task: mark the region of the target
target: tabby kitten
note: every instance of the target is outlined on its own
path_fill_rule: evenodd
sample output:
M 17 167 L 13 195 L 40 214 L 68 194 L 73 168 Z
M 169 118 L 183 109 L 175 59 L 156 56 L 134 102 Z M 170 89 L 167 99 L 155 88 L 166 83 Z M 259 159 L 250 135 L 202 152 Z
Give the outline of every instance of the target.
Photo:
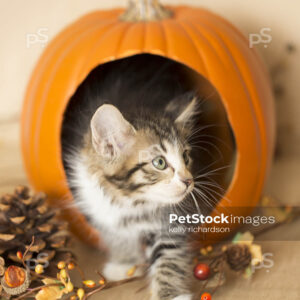
M 187 141 L 193 128 L 193 119 L 197 113 L 198 101 L 194 93 L 184 93 L 164 102 L 159 109 L 155 109 L 155 105 L 145 105 L 153 99 L 159 99 L 159 93 L 152 87 L 147 94 L 149 99 L 143 103 L 136 97 L 122 105 L 116 99 L 107 100 L 109 86 L 106 82 L 101 85 L 101 93 L 87 92 L 91 87 L 85 88 L 79 98 L 84 99 L 77 110 L 77 119 L 72 111 L 73 123 L 65 123 L 62 134 L 64 162 L 69 183 L 77 205 L 87 218 L 99 231 L 109 253 L 109 258 L 103 270 L 104 276 L 110 280 L 119 280 L 125 278 L 128 270 L 134 265 L 145 264 L 149 265 L 148 270 L 152 300 L 188 300 L 192 298 L 189 286 L 193 253 L 189 248 L 187 233 L 169 231 L 169 214 L 181 211 L 183 201 L 188 208 L 189 196 L 194 187 L 194 181 L 192 173 L 191 147 Z M 119 76 L 111 76 L 109 83 L 113 81 L 111 95 L 115 92 L 121 98 L 131 94 L 134 87 L 128 84 L 128 93 L 122 93 L 121 85 L 125 82 L 138 80 L 136 75 L 126 77 L 126 71 L 129 67 L 125 64 L 123 73 L 118 71 Z M 170 80 L 163 75 L 159 77 L 157 87 L 164 82 L 162 78 Z M 80 138 L 72 140 L 70 137 L 72 132 Z M 169 84 L 169 96 L 175 88 Z M 191 214 L 195 212 L 195 205 L 191 204 Z M 95 86 L 100 84 L 97 78 Z M 79 126 L 85 122 L 89 125 Z M 151 69 L 151 62 L 147 69 Z M 152 78 L 152 84 L 156 80 Z

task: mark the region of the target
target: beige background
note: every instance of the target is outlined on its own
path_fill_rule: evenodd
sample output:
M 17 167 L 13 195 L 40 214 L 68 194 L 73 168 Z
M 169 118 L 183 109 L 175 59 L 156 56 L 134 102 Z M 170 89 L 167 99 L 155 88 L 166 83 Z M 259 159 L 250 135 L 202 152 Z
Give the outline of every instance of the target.
M 206 7 L 220 14 L 228 19 L 243 31 L 246 36 L 252 33 L 257 33 L 263 28 L 271 28 L 272 41 L 265 46 L 261 44 L 256 46 L 261 53 L 271 73 L 277 92 L 276 103 L 278 114 L 278 157 L 274 163 L 270 178 L 267 184 L 265 193 L 274 196 L 283 202 L 299 206 L 300 194 L 299 180 L 300 170 L 300 124 L 299 120 L 300 110 L 299 92 L 300 62 L 299 48 L 300 44 L 300 21 L 299 16 L 300 2 L 296 0 L 253 0 L 249 1 L 233 0 L 184 0 L 166 0 L 162 3 L 173 4 L 186 4 Z M 83 14 L 92 10 L 126 5 L 126 0 L 113 0 L 109 1 L 99 0 L 0 0 L 0 188 L 0 193 L 11 191 L 17 183 L 26 183 L 26 178 L 22 166 L 19 145 L 19 119 L 24 91 L 33 67 L 46 44 L 40 42 L 27 46 L 27 40 L 41 30 L 46 34 L 47 40 L 51 40 L 62 28 Z M 300 242 L 269 242 L 264 245 L 265 251 L 273 253 L 275 265 L 267 272 L 263 270 L 258 270 L 251 282 L 242 279 L 230 280 L 225 287 L 219 289 L 214 299 L 300 299 L 300 289 L 299 285 L 300 271 L 299 252 Z M 104 293 L 102 297 L 96 295 L 95 299 L 146 299 L 145 293 L 134 295 L 135 288 L 131 285 L 120 289 Z M 99 253 L 78 244 L 77 248 L 81 258 L 92 270 L 99 259 Z M 279 229 L 272 233 L 275 237 L 299 232 L 299 222 Z M 293 44 L 296 50 L 289 54 L 286 49 L 287 44 Z

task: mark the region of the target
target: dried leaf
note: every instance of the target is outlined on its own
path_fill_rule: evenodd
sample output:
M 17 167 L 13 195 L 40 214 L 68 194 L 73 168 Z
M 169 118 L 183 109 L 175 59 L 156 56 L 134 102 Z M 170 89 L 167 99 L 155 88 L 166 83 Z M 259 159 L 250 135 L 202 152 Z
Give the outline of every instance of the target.
M 58 227 L 57 226 L 58 231 L 68 232 L 67 231 L 68 227 L 68 223 L 66 222 L 61 222 L 57 225 Z
M 135 273 L 137 268 L 138 267 L 134 266 L 132 267 L 127 271 L 127 275 L 128 277 L 132 277 Z
M 51 246 L 54 248 L 60 248 L 64 246 L 66 242 L 66 238 L 64 237 L 60 237 L 58 238 L 51 243 Z
M 44 255 L 41 255 L 37 258 L 36 259 L 37 262 L 41 264 L 42 263 L 44 263 L 48 261 L 51 261 L 54 257 L 56 253 L 54 250 L 43 250 L 43 252 L 40 252 Z
M 209 288 L 215 288 L 221 286 L 225 284 L 226 280 L 225 274 L 222 272 L 217 272 L 213 277 L 209 279 L 206 287 Z
M 2 203 L 0 203 L 0 211 L 4 211 L 4 212 L 9 210 L 10 208 L 10 206 Z
M 4 266 L 0 265 L 0 276 L 3 276 L 5 270 Z
M 14 198 L 13 196 L 9 194 L 6 194 L 2 196 L 1 199 L 1 203 L 6 204 L 10 204 Z
M 69 234 L 67 230 L 61 230 L 57 232 L 52 235 L 50 239 L 52 240 L 56 240 L 60 238 L 64 238 L 68 236 Z
M 63 286 L 47 286 L 49 287 L 45 287 L 40 290 L 35 297 L 36 300 L 52 300 L 61 299 L 63 295 L 68 293 L 67 289 L 65 288 L 60 288 Z M 51 279 L 45 279 L 43 280 L 42 280 L 45 285 L 61 283 L 59 281 Z
M 25 229 L 26 231 L 30 230 L 33 226 L 34 224 L 34 220 L 29 220 L 29 221 L 26 225 Z
M 42 225 L 37 227 L 39 231 L 44 232 L 51 232 L 52 228 L 53 230 L 53 225 L 51 224 L 44 224 Z
M 249 246 L 251 245 L 254 239 L 254 236 L 248 231 L 244 233 L 242 233 L 238 232 L 235 236 L 232 242 L 235 244 L 245 244 Z
M 34 245 L 31 246 L 30 249 L 31 252 L 38 252 L 43 249 L 45 248 L 46 244 L 46 242 L 42 240 L 36 240 L 34 244 Z M 27 250 L 30 247 L 26 245 L 27 246 L 25 246 Z
M 0 240 L 5 241 L 10 241 L 14 239 L 15 237 L 15 235 L 13 234 L 0 234 Z
M 250 250 L 252 258 L 252 265 L 256 265 L 262 262 L 263 260 L 262 250 L 260 245 L 254 244 L 252 246 L 251 244 Z
M 243 277 L 247 279 L 251 277 L 253 274 L 253 268 L 250 266 L 244 271 L 243 276 Z
M 46 205 L 42 205 L 37 208 L 37 209 L 40 214 L 43 214 L 47 212 L 48 211 L 48 207 Z
M 15 194 L 16 196 L 21 198 L 26 199 L 29 197 L 29 193 L 30 191 L 28 187 L 26 186 L 20 186 L 22 185 L 18 186 L 15 189 Z
M 89 288 L 93 288 L 97 285 L 96 284 L 93 280 L 85 280 L 84 282 L 83 280 L 83 284 L 87 287 Z
M 36 193 L 32 198 L 32 206 L 39 206 L 43 205 L 43 204 L 46 199 L 46 195 L 44 193 L 40 192 L 38 193 Z
M 9 219 L 15 224 L 20 224 L 27 218 L 24 216 L 18 216 L 20 217 L 15 217 Z
M 27 206 L 31 204 L 33 200 L 32 197 L 27 198 L 29 199 L 23 199 L 22 202 Z
M 9 253 L 8 256 L 8 258 L 12 260 L 13 261 L 20 263 L 22 262 L 22 258 L 21 260 L 17 255 L 13 253 Z M 24 261 L 26 261 L 32 258 L 32 253 L 30 252 L 28 252 L 24 258 Z

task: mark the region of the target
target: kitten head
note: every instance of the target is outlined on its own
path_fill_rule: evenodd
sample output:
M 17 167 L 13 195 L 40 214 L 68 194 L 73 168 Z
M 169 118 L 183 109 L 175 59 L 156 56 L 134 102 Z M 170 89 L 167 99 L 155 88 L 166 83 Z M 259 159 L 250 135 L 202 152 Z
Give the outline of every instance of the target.
M 183 105 L 183 101 L 179 99 L 172 100 L 163 114 L 155 116 L 154 114 L 140 115 L 133 118 L 131 124 L 115 106 L 107 104 L 100 106 L 93 116 L 91 121 L 90 148 L 86 157 L 89 157 L 89 170 L 99 178 L 99 183 L 112 198 L 121 201 L 125 198 L 133 204 L 146 203 L 155 205 L 179 203 L 183 198 L 193 190 L 194 182 L 191 172 L 191 159 L 189 153 L 191 149 L 186 140 L 192 118 L 195 112 L 198 99 L 194 98 Z

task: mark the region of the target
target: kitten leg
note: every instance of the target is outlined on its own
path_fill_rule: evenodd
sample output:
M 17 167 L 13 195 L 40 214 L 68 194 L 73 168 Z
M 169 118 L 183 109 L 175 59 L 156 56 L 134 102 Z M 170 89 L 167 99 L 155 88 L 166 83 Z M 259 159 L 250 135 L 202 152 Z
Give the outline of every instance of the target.
M 168 240 L 160 239 L 162 240 L 156 242 L 152 248 L 152 252 L 150 261 L 151 263 L 150 273 L 151 279 L 151 300 L 191 300 L 192 296 L 190 293 L 189 285 L 192 272 L 192 252 L 187 247 L 185 242 L 177 241 L 168 237 Z
M 181 295 L 174 298 L 172 299 L 175 300 L 191 300 L 192 299 L 192 295 L 191 294 L 187 294 L 185 295 Z
M 140 247 L 136 240 L 127 241 L 120 239 L 113 244 L 112 243 L 108 261 L 104 266 L 103 270 L 103 274 L 106 279 L 115 281 L 116 280 L 120 280 L 128 278 L 128 272 L 133 266 L 143 264 L 145 263 L 145 258 L 142 254 Z M 138 268 L 135 273 L 136 276 L 142 275 L 143 271 L 141 268 Z
M 108 280 L 112 281 L 121 280 L 127 278 L 128 278 L 128 271 L 135 265 L 133 264 L 125 263 L 110 261 L 105 264 L 105 265 L 102 272 L 103 272 L 104 277 Z M 139 276 L 143 274 L 142 268 L 141 270 L 140 268 L 135 271 L 134 276 Z

